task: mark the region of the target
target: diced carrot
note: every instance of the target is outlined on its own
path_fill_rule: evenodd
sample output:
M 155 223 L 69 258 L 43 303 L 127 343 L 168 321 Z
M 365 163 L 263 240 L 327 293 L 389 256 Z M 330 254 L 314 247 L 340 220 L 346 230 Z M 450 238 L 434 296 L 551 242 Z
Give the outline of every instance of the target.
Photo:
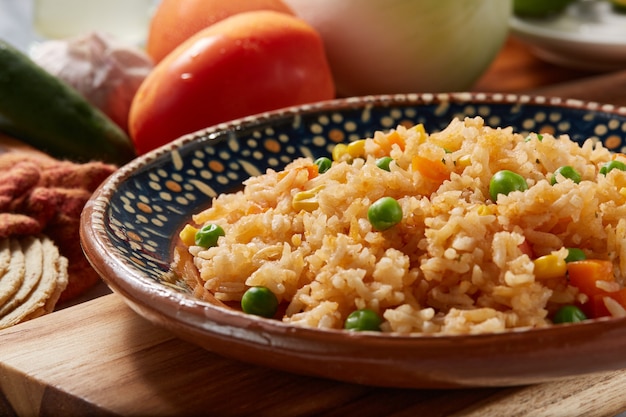
M 607 291 L 597 286 L 598 281 L 614 282 L 615 280 L 612 261 L 588 259 L 568 263 L 567 266 L 570 284 L 578 288 L 580 292 L 588 296 L 590 300 L 582 306 L 583 309 L 588 316 L 594 318 L 611 315 L 605 304 L 604 298 L 609 297 L 619 303 L 622 307 L 626 308 L 626 289 L 621 289 L 617 291 Z
M 614 292 L 607 293 L 607 297 L 608 296 L 619 303 L 622 307 L 626 309 L 626 288 L 625 290 L 624 288 Z
M 404 151 L 405 147 L 405 142 L 404 140 L 397 131 L 394 131 L 393 134 L 390 134 L 387 139 L 391 149 L 393 146 L 395 144 L 399 146 L 400 150 Z
M 294 171 L 298 172 L 299 173 L 306 169 L 307 172 L 307 176 L 309 180 L 314 178 L 319 175 L 318 166 L 316 165 L 310 165 L 308 166 L 295 168 Z M 283 180 L 292 171 L 286 170 L 284 170 L 277 173 L 277 177 L 279 181 Z
M 414 155 L 412 159 L 412 169 L 419 172 L 425 177 L 431 180 L 441 183 L 449 178 L 450 173 L 448 169 L 442 161 L 433 161 L 429 159 L 422 157 L 418 155 Z
M 596 285 L 598 281 L 606 281 L 610 282 L 614 281 L 613 266 L 612 262 L 607 260 L 589 259 L 577 261 L 567 263 L 567 268 L 570 284 L 578 288 L 580 291 L 592 299 L 594 295 L 601 294 L 607 293 Z
M 312 179 L 318 176 L 319 174 L 319 169 L 318 165 L 317 165 L 313 164 L 315 165 L 310 165 L 305 168 L 308 170 L 308 178 L 311 179 Z
M 606 307 L 604 300 L 605 295 L 601 294 L 597 294 L 592 297 L 589 300 L 582 308 L 586 315 L 591 318 L 596 318 L 610 316 L 610 312 Z
M 582 306 L 583 311 L 588 315 L 588 317 L 594 318 L 610 316 L 611 314 L 606 306 L 604 299 L 608 297 L 614 300 L 626 309 L 626 289 L 622 289 L 615 292 L 605 292 L 597 294 L 590 298 L 589 302 Z
M 386 138 L 381 135 L 376 135 L 373 139 L 374 143 L 375 143 L 380 147 L 384 154 L 385 155 L 389 155 L 389 154 L 391 147 L 387 141 L 386 142 Z M 396 132 L 391 132 L 394 133 Z
M 376 135 L 374 138 L 374 142 L 379 145 L 380 148 L 384 151 L 385 155 L 389 155 L 394 144 L 398 145 L 403 152 L 405 148 L 405 144 L 404 140 L 397 131 L 394 130 L 387 135 Z

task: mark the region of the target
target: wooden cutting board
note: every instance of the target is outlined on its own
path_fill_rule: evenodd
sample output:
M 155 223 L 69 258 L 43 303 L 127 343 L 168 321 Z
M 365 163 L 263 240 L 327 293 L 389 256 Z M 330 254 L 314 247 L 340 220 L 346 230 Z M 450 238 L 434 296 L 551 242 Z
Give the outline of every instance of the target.
M 0 415 L 41 416 L 53 415 L 86 416 L 132 415 L 299 416 L 321 415 L 328 416 L 476 416 L 613 416 L 626 409 L 626 370 L 525 387 L 454 390 L 418 390 L 375 388 L 289 374 L 236 362 L 220 357 L 174 337 L 167 331 L 157 328 L 130 310 L 118 295 L 110 294 L 7 329 L 0 334 Z

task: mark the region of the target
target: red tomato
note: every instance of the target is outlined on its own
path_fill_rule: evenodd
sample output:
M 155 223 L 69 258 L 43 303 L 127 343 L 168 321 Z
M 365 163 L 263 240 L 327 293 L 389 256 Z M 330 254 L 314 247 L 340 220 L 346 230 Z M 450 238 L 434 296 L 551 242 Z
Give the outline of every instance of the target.
M 219 123 L 254 114 L 289 106 L 334 98 L 334 85 L 321 38 L 313 28 L 298 18 L 282 13 L 270 11 L 253 11 L 234 15 L 200 31 L 178 47 L 157 65 L 144 81 L 134 97 L 129 116 L 129 129 L 138 153 L 142 154 L 188 133 Z
M 146 51 L 154 61 L 158 62 L 188 38 L 200 30 L 228 17 L 239 13 L 256 10 L 271 10 L 294 15 L 292 10 L 280 0 L 161 0 L 156 9 L 150 23 L 150 27 L 146 44 Z

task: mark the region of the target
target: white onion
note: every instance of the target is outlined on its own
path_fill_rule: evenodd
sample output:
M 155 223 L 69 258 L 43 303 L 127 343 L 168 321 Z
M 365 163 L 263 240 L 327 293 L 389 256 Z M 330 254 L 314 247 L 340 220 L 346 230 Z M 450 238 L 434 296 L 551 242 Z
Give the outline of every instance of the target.
M 344 96 L 393 93 L 459 91 L 468 89 L 484 72 L 502 46 L 508 33 L 509 20 L 512 12 L 512 0 L 284 0 L 300 17 L 316 28 L 323 38 L 339 95 Z

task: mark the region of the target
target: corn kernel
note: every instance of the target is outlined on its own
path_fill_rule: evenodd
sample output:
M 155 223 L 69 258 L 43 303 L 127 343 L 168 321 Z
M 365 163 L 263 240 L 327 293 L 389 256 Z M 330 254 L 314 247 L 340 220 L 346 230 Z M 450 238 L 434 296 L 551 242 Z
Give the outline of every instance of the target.
M 332 157 L 333 161 L 341 161 L 343 157 L 343 156 L 347 154 L 347 145 L 343 144 L 344 143 L 340 143 L 336 145 L 335 146 L 332 151 Z
M 619 190 L 619 194 L 623 196 L 624 197 L 626 197 L 626 187 L 621 187 Z
M 534 260 L 534 270 L 536 279 L 554 279 L 566 276 L 567 267 L 565 260 L 554 254 L 550 254 L 548 255 L 542 256 Z
M 423 124 L 421 123 L 420 123 L 411 128 L 413 130 L 419 134 L 418 144 L 422 144 L 426 141 L 427 135 Z
M 350 143 L 347 146 L 347 152 L 350 156 L 352 158 L 356 158 L 363 157 L 365 154 L 365 141 L 363 138 L 362 140 L 358 140 Z
M 477 211 L 480 216 L 492 215 L 495 214 L 495 206 L 491 205 L 480 205 Z
M 299 198 L 296 194 L 292 202 L 292 206 L 295 210 L 299 211 L 303 210 L 309 212 L 316 210 L 320 206 L 317 200 L 313 198 L 307 198 L 300 196 Z
M 179 236 L 181 240 L 184 244 L 188 246 L 192 246 L 195 245 L 195 236 L 198 230 L 198 229 L 188 224 L 180 231 Z
M 312 212 L 320 206 L 317 200 L 317 195 L 319 191 L 323 188 L 323 186 L 319 186 L 309 190 L 303 191 L 298 193 L 293 196 L 292 201 L 292 207 L 297 211 L 304 210 L 308 212 Z
M 459 157 L 457 161 L 456 162 L 457 165 L 461 167 L 466 167 L 471 165 L 471 156 L 469 155 L 464 155 L 460 157 Z

